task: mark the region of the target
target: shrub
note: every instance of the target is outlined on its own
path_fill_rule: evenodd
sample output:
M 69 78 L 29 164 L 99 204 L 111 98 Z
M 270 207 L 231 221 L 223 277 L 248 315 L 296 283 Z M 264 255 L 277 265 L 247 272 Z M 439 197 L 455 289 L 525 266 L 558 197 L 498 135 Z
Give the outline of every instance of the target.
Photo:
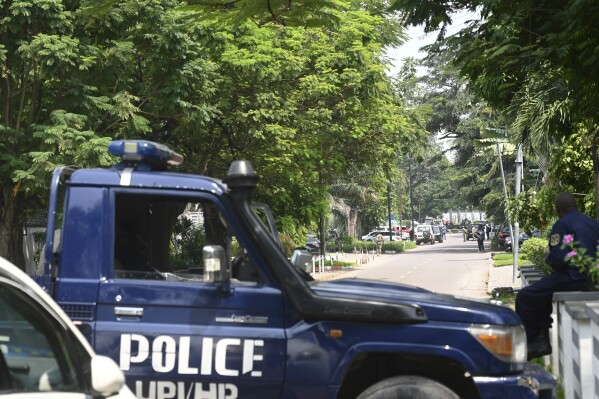
M 376 243 L 363 241 L 354 238 L 350 240 L 341 240 L 340 244 L 342 252 L 351 253 L 355 251 L 362 252 L 368 251 L 371 252 L 376 250 Z M 382 249 L 382 251 L 394 251 L 398 253 L 403 252 L 404 250 L 416 248 L 415 242 L 406 241 L 402 242 L 398 241 L 393 242 L 384 242 Z
M 500 248 L 499 243 L 499 239 L 497 235 L 496 235 L 491 238 L 491 244 L 490 244 L 492 249 L 498 249 Z
M 548 274 L 550 274 L 552 271 L 551 267 L 545 263 L 545 257 L 547 253 L 547 241 L 543 239 L 539 238 L 531 238 L 523 242 L 522 246 L 521 251 L 526 254 L 529 260 L 536 266 L 540 268 Z
M 368 242 L 362 241 L 352 237 L 343 237 L 340 241 L 341 251 L 347 253 L 353 253 L 355 249 L 357 251 L 362 251 L 371 250 L 375 249 L 375 242 Z
M 351 244 L 355 241 L 359 241 L 357 239 L 350 236 L 348 236 L 344 235 L 340 237 L 340 245 L 343 246 L 348 245 L 346 246 L 353 245 Z
M 279 235 L 281 242 L 283 251 L 288 258 L 293 252 L 296 248 L 305 248 L 305 243 L 304 245 L 300 244 L 298 244 L 294 238 L 290 235 L 286 233 L 280 233 Z
M 385 242 L 383 245 L 382 250 L 383 252 L 388 251 L 394 251 L 398 253 L 400 253 L 404 251 L 404 244 L 401 242 Z

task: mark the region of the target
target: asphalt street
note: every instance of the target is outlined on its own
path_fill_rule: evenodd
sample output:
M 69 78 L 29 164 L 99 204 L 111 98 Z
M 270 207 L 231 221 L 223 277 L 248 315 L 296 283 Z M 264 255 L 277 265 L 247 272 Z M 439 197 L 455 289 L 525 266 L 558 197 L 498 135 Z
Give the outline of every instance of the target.
M 489 292 L 496 286 L 509 286 L 518 287 L 520 283 L 512 281 L 512 266 L 492 268 L 491 252 L 478 252 L 477 242 L 472 240 L 464 242 L 461 234 L 448 234 L 444 243 L 422 244 L 416 248 L 399 254 L 386 254 L 379 256 L 367 255 L 368 262 L 362 264 L 350 271 L 333 271 L 321 273 L 316 272 L 311 275 L 316 279 L 321 280 L 352 277 L 383 280 L 417 286 L 436 292 L 471 298 L 489 298 Z M 366 256 L 347 255 L 345 260 L 352 261 L 363 258 Z M 485 248 L 489 246 L 490 241 L 485 241 Z

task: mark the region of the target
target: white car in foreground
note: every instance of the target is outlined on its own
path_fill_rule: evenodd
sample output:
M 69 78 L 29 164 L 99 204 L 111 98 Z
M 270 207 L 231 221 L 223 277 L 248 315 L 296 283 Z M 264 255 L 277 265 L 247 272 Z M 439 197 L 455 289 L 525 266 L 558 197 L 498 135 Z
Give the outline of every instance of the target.
M 81 333 L 59 306 L 26 274 L 6 260 L 0 257 L 0 397 L 19 399 L 78 399 L 105 398 L 131 399 L 136 398 L 125 384 L 125 376 L 115 362 L 108 357 L 97 355 Z

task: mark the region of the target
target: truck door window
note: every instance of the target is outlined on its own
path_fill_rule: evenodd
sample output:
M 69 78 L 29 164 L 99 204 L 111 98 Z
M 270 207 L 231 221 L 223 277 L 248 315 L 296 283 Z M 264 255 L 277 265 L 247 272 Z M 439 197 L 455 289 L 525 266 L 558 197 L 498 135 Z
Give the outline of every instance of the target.
M 117 194 L 115 201 L 115 224 L 114 261 L 115 277 L 119 278 L 168 280 L 179 281 L 203 281 L 203 246 L 208 245 L 220 245 L 230 254 L 239 255 L 241 265 L 245 251 L 230 233 L 224 217 L 213 202 L 205 199 L 190 201 L 189 197 L 178 197 L 159 195 L 153 196 L 147 195 Z

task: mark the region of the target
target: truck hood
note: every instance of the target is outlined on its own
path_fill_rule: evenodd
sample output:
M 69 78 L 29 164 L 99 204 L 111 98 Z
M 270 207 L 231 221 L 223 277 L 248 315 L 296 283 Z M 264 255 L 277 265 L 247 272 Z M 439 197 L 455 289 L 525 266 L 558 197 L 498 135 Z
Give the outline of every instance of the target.
M 430 321 L 503 325 L 518 325 L 522 323 L 514 311 L 504 306 L 494 305 L 487 302 L 457 297 L 452 295 L 440 294 L 417 287 L 395 283 L 389 283 L 376 280 L 349 278 L 338 280 L 312 283 L 311 288 L 318 295 L 325 297 L 335 297 L 352 298 L 359 302 L 371 301 L 393 303 L 408 303 L 420 306 Z

